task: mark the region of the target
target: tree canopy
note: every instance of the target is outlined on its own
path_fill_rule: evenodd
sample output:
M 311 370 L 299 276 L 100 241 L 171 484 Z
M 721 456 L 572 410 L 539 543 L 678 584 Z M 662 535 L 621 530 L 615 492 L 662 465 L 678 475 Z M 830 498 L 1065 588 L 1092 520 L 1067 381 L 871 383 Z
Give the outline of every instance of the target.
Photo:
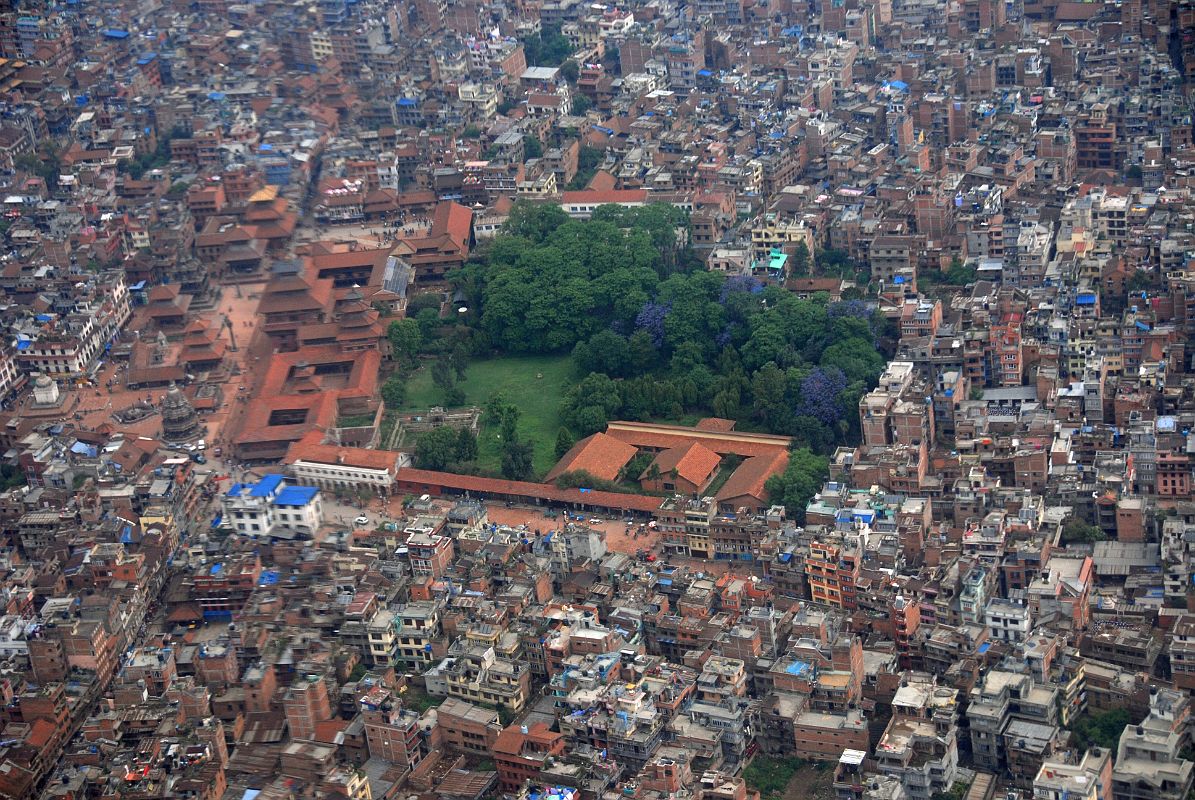
M 544 26 L 539 34 L 530 35 L 522 40 L 526 62 L 530 66 L 560 66 L 573 54 L 572 46 L 567 37 L 562 34 L 559 27 L 551 26 Z

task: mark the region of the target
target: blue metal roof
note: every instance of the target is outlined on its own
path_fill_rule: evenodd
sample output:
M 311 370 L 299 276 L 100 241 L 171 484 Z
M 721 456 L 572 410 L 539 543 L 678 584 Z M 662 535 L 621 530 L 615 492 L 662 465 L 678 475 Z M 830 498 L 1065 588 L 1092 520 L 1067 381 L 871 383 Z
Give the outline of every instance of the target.
M 265 497 L 273 493 L 283 481 L 284 477 L 278 474 L 271 474 L 263 477 L 257 484 L 251 485 L 250 492 L 250 496 L 255 497 Z
M 288 486 L 281 490 L 272 502 L 276 505 L 301 506 L 308 504 L 314 499 L 319 490 L 313 487 L 297 486 Z
M 126 39 L 130 35 L 128 31 L 116 29 L 109 29 L 104 31 L 104 36 L 113 39 Z

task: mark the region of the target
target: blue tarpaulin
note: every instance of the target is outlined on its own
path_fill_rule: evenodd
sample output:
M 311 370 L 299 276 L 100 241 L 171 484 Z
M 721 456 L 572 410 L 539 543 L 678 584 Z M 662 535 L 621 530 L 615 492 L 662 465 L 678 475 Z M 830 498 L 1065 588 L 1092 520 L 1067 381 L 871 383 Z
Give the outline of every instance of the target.
M 109 29 L 104 31 L 104 36 L 113 39 L 125 39 L 129 37 L 129 32 L 124 30 L 116 29 Z
M 800 676 L 805 674 L 810 671 L 810 664 L 803 661 L 794 661 L 785 668 L 786 673 L 795 676 Z
M 222 520 L 222 514 L 217 514 L 213 519 L 211 523 L 211 528 L 215 529 L 221 524 Z

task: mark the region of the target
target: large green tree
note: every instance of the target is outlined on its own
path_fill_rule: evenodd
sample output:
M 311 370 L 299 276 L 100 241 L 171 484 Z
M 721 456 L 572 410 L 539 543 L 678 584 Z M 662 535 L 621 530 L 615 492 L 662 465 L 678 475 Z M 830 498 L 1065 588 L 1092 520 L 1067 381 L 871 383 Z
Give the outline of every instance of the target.
M 421 433 L 416 441 L 414 461 L 417 468 L 432 470 L 442 470 L 457 459 L 458 434 L 452 427 L 443 426 Z
M 395 358 L 413 360 L 423 346 L 423 334 L 418 323 L 412 319 L 403 319 L 391 322 L 387 330 L 387 337 L 391 347 L 392 354 Z
M 784 505 L 789 516 L 803 522 L 806 505 L 821 488 L 828 474 L 829 461 L 826 457 L 818 455 L 806 447 L 791 451 L 788 464 L 784 472 L 771 477 L 766 481 L 765 488 L 770 502 Z

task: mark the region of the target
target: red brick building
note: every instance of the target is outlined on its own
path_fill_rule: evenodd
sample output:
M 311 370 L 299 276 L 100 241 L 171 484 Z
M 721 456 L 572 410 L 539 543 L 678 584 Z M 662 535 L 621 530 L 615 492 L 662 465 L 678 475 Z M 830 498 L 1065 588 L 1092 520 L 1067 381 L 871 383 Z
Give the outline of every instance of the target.
M 500 733 L 493 749 L 493 758 L 498 772 L 500 789 L 505 792 L 518 793 L 526 780 L 534 780 L 543 768 L 545 760 L 550 756 L 560 756 L 565 750 L 564 736 L 560 733 L 551 731 L 548 725 L 541 721 L 529 726 L 509 726 Z

